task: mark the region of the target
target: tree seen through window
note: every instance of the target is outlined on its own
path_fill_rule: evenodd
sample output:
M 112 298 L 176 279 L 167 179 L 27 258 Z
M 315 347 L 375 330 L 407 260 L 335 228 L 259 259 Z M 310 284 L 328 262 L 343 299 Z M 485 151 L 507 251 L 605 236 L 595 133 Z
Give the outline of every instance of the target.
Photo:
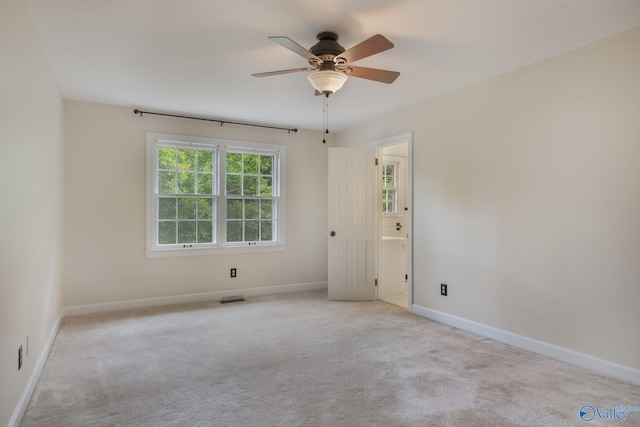
M 251 242 L 274 241 L 273 226 L 273 216 L 275 204 L 273 184 L 274 180 L 274 156 L 270 155 L 246 153 L 237 153 L 229 152 L 226 156 L 227 234 L 227 242 Z

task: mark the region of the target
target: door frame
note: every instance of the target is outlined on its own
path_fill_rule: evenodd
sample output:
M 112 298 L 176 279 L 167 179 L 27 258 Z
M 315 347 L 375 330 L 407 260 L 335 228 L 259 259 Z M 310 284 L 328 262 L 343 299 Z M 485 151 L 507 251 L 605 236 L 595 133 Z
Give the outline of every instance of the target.
M 407 174 L 407 198 L 406 202 L 407 210 L 407 290 L 408 297 L 407 306 L 407 311 L 412 312 L 413 298 L 413 197 L 413 133 L 412 131 L 379 140 L 373 141 L 370 146 L 376 149 L 376 157 L 381 164 L 382 154 L 382 148 L 403 143 L 408 143 Z M 377 192 L 378 206 L 376 218 L 376 278 L 378 275 L 379 256 L 380 252 L 379 247 L 381 240 L 382 215 L 381 208 L 381 182 L 378 178 L 377 183 Z M 376 287 L 376 300 L 378 297 L 378 290 Z

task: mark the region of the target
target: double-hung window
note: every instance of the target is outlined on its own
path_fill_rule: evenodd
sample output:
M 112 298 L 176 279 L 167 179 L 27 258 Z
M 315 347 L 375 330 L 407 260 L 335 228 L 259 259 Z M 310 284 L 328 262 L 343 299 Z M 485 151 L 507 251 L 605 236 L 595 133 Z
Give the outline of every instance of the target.
M 385 215 L 395 215 L 399 214 L 398 205 L 399 207 L 399 169 L 400 163 L 396 161 L 383 160 L 382 167 L 382 213 Z
M 285 243 L 284 211 L 285 207 L 284 180 L 285 146 L 152 133 L 147 133 L 147 256 L 162 256 L 246 252 L 261 250 L 282 250 Z

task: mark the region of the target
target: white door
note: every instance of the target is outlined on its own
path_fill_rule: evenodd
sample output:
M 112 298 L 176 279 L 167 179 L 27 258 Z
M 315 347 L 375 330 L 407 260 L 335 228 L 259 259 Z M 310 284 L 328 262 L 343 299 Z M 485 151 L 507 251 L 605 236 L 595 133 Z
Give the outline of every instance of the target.
M 375 294 L 376 182 L 375 148 L 329 148 L 328 231 L 328 296 L 330 300 L 375 300 Z

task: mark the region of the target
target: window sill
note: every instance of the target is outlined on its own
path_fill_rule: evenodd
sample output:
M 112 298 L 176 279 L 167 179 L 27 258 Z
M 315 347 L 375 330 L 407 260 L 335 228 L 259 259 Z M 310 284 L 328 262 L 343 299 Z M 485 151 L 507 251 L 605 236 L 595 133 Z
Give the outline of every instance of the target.
M 262 245 L 246 246 L 226 247 L 204 248 L 191 248 L 169 249 L 158 249 L 146 250 L 146 258 L 156 258 L 173 257 L 194 256 L 217 255 L 247 253 L 272 252 L 285 251 L 286 245 L 282 244 L 277 244 L 275 245 Z

